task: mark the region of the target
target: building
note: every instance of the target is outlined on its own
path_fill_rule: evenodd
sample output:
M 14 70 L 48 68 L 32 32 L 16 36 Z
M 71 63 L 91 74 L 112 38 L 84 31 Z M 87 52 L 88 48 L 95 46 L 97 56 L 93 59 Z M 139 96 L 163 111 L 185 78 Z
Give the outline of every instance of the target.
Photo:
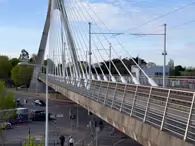
M 158 85 L 162 85 L 163 81 L 162 79 L 163 75 L 163 66 L 159 66 L 158 65 L 154 66 L 141 66 L 141 67 L 146 74 L 150 77 L 151 77 L 156 81 Z M 132 65 L 134 66 L 131 66 L 131 71 L 134 76 L 140 81 L 140 83 L 148 84 L 147 81 L 146 77 L 145 76 L 136 65 Z M 170 73 L 170 68 L 171 67 L 167 66 L 166 65 L 165 70 L 166 77 L 169 77 Z

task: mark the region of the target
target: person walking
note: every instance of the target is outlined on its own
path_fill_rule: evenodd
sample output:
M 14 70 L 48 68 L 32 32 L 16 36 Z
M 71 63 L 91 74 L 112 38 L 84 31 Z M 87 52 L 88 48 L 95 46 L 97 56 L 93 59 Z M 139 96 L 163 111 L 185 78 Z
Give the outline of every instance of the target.
M 69 146 L 74 146 L 74 140 L 72 136 L 71 136 L 69 140 Z
M 61 146 L 64 146 L 65 140 L 65 138 L 62 134 L 60 137 L 60 142 Z

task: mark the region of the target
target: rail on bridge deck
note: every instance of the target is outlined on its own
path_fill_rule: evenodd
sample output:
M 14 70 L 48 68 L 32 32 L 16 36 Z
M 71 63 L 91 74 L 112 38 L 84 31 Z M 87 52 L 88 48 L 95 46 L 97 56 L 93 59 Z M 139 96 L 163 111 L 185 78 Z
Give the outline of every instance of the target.
M 185 141 L 195 142 L 195 92 L 179 90 L 148 86 L 135 85 L 119 83 L 100 81 L 93 80 L 89 82 L 85 82 L 85 80 L 68 79 L 68 80 L 63 77 L 56 77 L 49 74 L 49 82 L 54 84 L 65 88 L 89 98 L 90 99 L 102 104 L 102 105 L 116 110 L 124 114 L 138 119 L 164 131 L 168 132 L 183 139 Z M 39 78 L 44 82 L 45 80 L 45 75 L 40 73 Z M 86 87 L 90 83 L 90 89 Z

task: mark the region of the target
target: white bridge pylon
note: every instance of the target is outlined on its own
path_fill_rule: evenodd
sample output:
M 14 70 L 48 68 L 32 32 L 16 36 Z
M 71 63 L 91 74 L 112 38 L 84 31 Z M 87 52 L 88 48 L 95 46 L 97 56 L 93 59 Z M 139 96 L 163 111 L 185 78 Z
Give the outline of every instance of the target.
M 39 60 L 39 64 L 43 63 L 44 58 L 44 54 L 47 54 L 49 76 L 54 76 L 61 82 L 66 82 L 75 85 L 79 87 L 85 87 L 89 89 L 91 84 L 91 80 L 98 80 L 114 82 L 121 82 L 126 84 L 131 83 L 139 85 L 140 84 L 139 80 L 132 74 L 130 70 L 118 54 L 117 50 L 112 46 L 112 52 L 115 56 L 109 58 L 108 47 L 109 41 L 104 41 L 100 40 L 105 36 L 98 35 L 92 36 L 91 31 L 98 31 L 101 33 L 100 29 L 94 29 L 89 27 L 88 23 L 90 20 L 91 24 L 96 23 L 91 15 L 91 13 L 87 12 L 84 13 L 84 10 L 91 10 L 81 6 L 78 2 L 78 0 L 66 0 L 65 2 L 62 0 L 49 0 L 48 12 L 43 33 L 41 38 L 42 40 L 40 44 L 38 56 Z M 118 61 L 123 65 L 119 68 L 122 68 L 127 72 L 129 77 L 131 77 L 131 81 L 129 81 L 124 77 L 114 61 L 113 60 L 114 57 L 118 59 Z M 150 78 L 142 69 L 132 58 L 132 59 L 140 70 L 145 76 L 147 79 L 149 84 L 153 86 L 157 86 L 153 79 Z M 35 70 L 33 75 L 34 77 Z M 123 50 L 119 50 L 120 52 Z

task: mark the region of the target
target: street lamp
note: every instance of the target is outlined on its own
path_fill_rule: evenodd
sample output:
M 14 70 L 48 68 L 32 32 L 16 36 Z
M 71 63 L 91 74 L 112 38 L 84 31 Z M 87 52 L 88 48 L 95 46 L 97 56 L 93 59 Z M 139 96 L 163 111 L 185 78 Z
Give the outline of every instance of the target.
M 34 64 L 30 64 L 27 62 L 19 62 L 18 65 L 21 66 L 29 66 L 38 67 L 42 67 L 46 69 L 46 114 L 45 129 L 45 146 L 48 146 L 48 67 L 43 65 Z

